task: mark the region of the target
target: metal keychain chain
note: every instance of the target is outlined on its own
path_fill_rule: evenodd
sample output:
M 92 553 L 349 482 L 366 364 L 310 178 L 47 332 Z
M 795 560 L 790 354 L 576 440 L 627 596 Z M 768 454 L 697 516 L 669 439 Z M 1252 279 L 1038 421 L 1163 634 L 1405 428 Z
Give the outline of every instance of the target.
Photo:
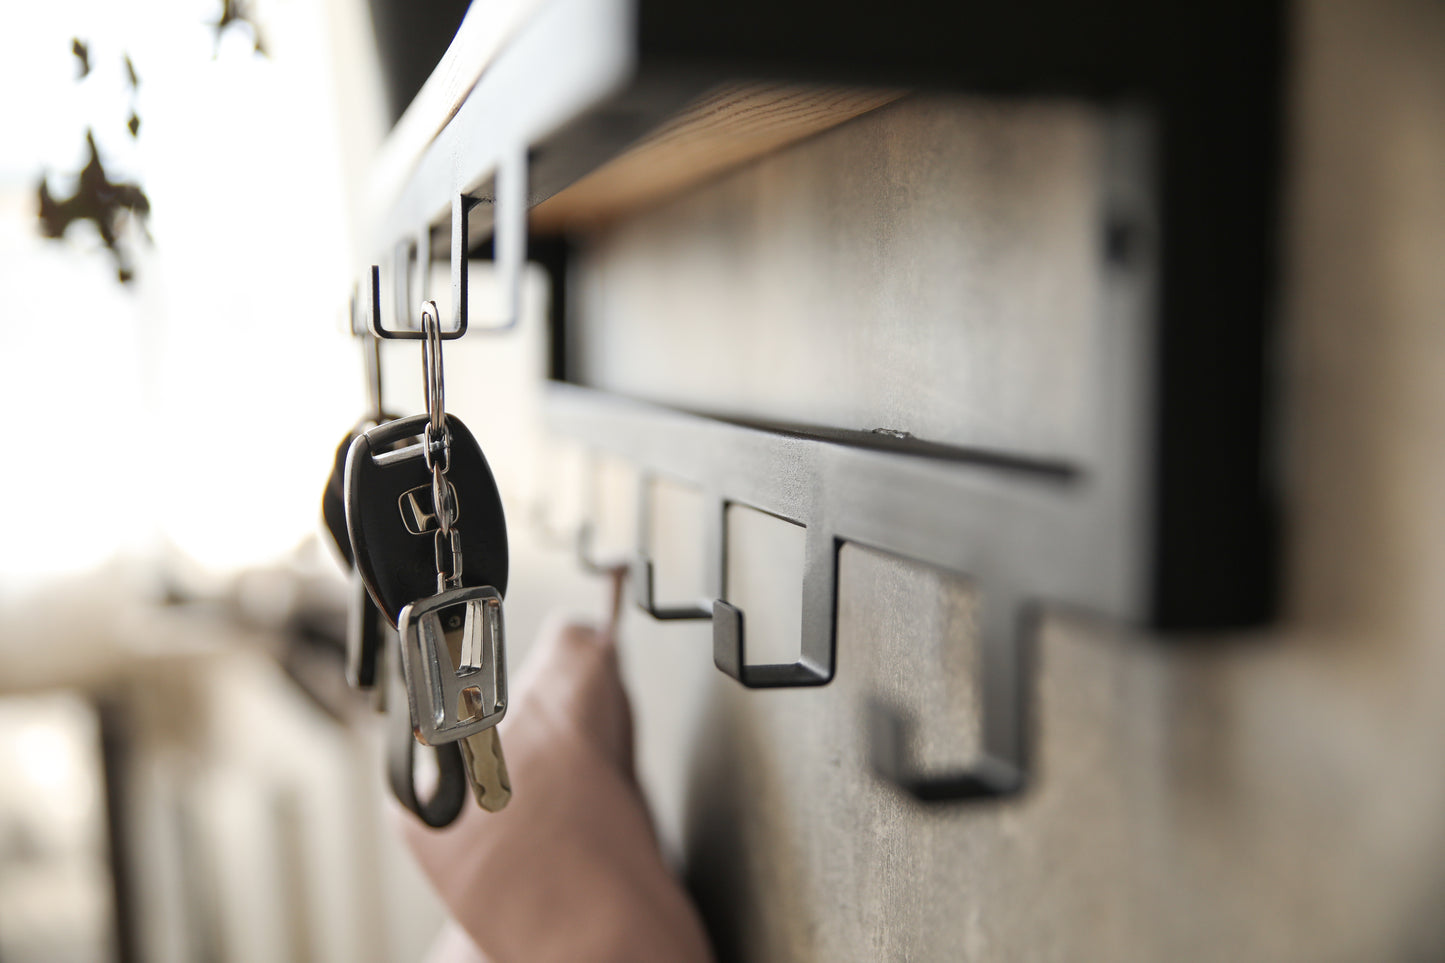
M 445 413 L 443 360 L 439 315 L 435 301 L 426 301 L 422 309 L 422 354 L 425 402 L 427 419 L 423 432 L 423 448 L 426 465 L 432 472 L 433 509 L 438 525 L 434 540 L 438 595 L 462 588 L 463 560 L 460 531 L 457 526 L 460 509 L 455 489 L 446 478 L 450 466 L 452 437 Z M 491 727 L 461 738 L 457 743 L 465 774 L 479 806 L 493 813 L 505 807 L 511 798 L 510 778 L 495 723 Z M 461 663 L 480 665 L 486 647 L 481 638 L 480 611 L 469 605 L 463 630 Z M 470 712 L 478 715 L 482 709 L 480 689 L 468 686 L 460 691 Z M 494 670 L 500 668 L 500 690 L 505 705 L 505 669 L 500 667 L 501 651 L 493 649 Z M 500 633 L 499 621 L 494 630 Z
M 446 421 L 441 330 L 436 301 L 426 301 L 422 309 L 422 359 L 426 413 L 428 417 L 423 436 L 425 463 L 431 471 L 433 508 L 438 526 L 434 539 L 438 593 L 461 586 L 463 567 L 460 533 L 457 525 L 459 510 L 455 489 L 445 478 L 450 466 L 451 434 Z

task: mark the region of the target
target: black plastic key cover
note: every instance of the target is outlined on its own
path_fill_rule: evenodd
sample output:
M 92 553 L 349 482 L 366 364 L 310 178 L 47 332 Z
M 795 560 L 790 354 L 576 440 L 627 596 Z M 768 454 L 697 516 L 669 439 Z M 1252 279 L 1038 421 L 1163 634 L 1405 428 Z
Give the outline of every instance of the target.
M 345 513 L 356 567 L 373 599 L 394 627 L 404 606 L 437 593 L 435 538 L 437 527 L 432 506 L 432 478 L 420 443 L 392 450 L 395 443 L 421 435 L 428 416 L 417 415 L 372 428 L 355 439 L 348 453 L 345 474 Z M 508 573 L 508 547 L 505 518 L 500 496 L 484 454 L 466 426 L 456 416 L 446 415 L 451 438 L 447 480 L 455 490 L 463 563 L 461 584 L 466 587 L 489 585 L 505 595 Z
M 354 566 L 354 557 L 346 525 L 345 502 L 345 464 L 350 447 L 361 432 L 351 431 L 337 448 L 334 467 L 328 479 L 322 501 L 322 515 L 325 526 L 334 544 L 349 568 Z
M 395 420 L 396 416 L 382 413 L 380 422 L 374 418 L 364 418 L 349 431 L 336 450 L 333 468 L 328 478 L 322 501 L 322 516 L 326 529 L 348 568 L 354 567 L 354 558 L 347 526 L 345 510 L 345 467 L 350 447 L 358 436 L 379 424 Z

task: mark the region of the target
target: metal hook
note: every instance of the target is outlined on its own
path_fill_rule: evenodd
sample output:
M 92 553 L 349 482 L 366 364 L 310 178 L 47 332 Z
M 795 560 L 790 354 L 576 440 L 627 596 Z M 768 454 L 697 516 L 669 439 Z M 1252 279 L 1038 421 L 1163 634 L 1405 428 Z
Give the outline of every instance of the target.
M 596 518 L 600 510 L 597 479 L 598 468 L 595 457 L 589 458 L 591 469 L 584 476 L 583 521 L 579 524 L 575 536 L 575 553 L 580 566 L 587 573 L 599 576 L 613 576 L 620 569 L 630 569 L 633 561 L 625 555 L 607 559 L 598 559 L 595 554 L 594 541 L 596 533 L 596 527 L 592 519 Z
M 632 578 L 635 587 L 634 596 L 638 606 L 658 621 L 679 621 L 710 620 L 713 615 L 712 599 L 706 599 L 696 602 L 658 606 L 655 596 L 655 566 L 647 551 L 651 538 L 651 490 L 654 479 L 642 476 L 638 480 L 637 505 L 637 554 L 633 565 Z M 704 550 L 709 561 L 721 551 L 722 521 L 719 512 L 717 518 L 710 518 Z M 713 572 L 707 579 L 708 584 L 715 587 L 719 580 Z
M 575 541 L 575 552 L 580 567 L 589 574 L 600 576 L 613 576 L 620 571 L 630 571 L 633 561 L 625 557 L 616 557 L 611 560 L 598 560 L 594 554 L 593 541 L 595 534 L 595 526 L 590 521 L 580 524 L 577 530 Z
M 358 319 L 358 309 L 360 305 L 359 291 L 354 288 L 350 299 L 349 326 L 351 334 L 361 339 L 363 356 L 366 395 L 369 408 L 368 417 L 377 423 L 390 419 L 385 413 L 383 398 L 383 380 L 381 360 L 380 342 L 370 330 L 368 319 Z M 373 304 L 365 311 L 369 318 L 376 308 Z M 379 280 L 374 279 L 373 294 L 378 290 Z
M 714 604 L 708 601 L 660 606 L 656 603 L 654 586 L 655 568 L 653 561 L 641 552 L 634 563 L 632 575 L 635 585 L 635 599 L 639 607 L 653 618 L 660 621 L 711 620 L 714 613 Z
M 836 663 L 836 632 L 837 540 L 820 525 L 808 529 L 802 580 L 803 609 L 800 629 L 801 655 L 796 662 L 749 664 L 746 659 L 745 613 L 720 597 L 712 603 L 714 664 L 721 670 L 748 688 L 807 687 L 825 685 L 833 679 Z
M 522 279 L 527 253 L 527 163 L 525 150 L 518 150 L 499 160 L 495 169 L 493 248 L 498 269 L 503 276 L 506 289 L 501 321 L 481 328 L 488 333 L 504 333 L 516 327 L 520 319 L 522 295 Z M 452 196 L 450 256 L 454 326 L 439 333 L 442 340 L 453 340 L 466 335 L 469 325 L 469 282 L 468 278 L 469 214 L 479 202 L 471 194 L 459 192 Z M 367 324 L 373 334 L 380 339 L 422 340 L 424 332 L 404 329 L 388 329 L 382 324 L 380 314 L 380 267 L 374 264 L 371 269 L 371 295 L 368 299 Z M 429 233 L 423 232 L 424 239 L 416 248 L 418 264 L 430 264 Z M 409 284 L 397 282 L 409 294 Z M 411 267 L 408 258 L 395 258 Z
M 748 688 L 812 687 L 827 684 L 833 678 L 835 665 L 835 618 L 834 595 L 836 586 L 837 540 L 820 526 L 810 528 L 803 577 L 802 654 L 795 663 L 751 664 L 747 662 L 744 612 L 726 600 L 723 572 L 726 553 L 726 517 L 728 503 L 719 498 L 709 513 L 704 548 L 708 565 L 713 567 L 706 581 L 718 594 L 696 602 L 659 606 L 655 597 L 655 564 L 645 551 L 650 539 L 650 481 L 643 478 L 639 492 L 638 527 L 639 552 L 632 573 L 638 607 L 660 621 L 711 620 L 713 624 L 713 652 L 715 666 Z
M 368 333 L 363 336 L 362 348 L 366 379 L 366 388 L 370 417 L 378 423 L 386 420 L 383 397 L 383 380 L 381 360 L 381 342 Z
M 418 240 L 408 239 L 397 243 L 394 248 L 392 264 L 394 310 L 398 318 L 406 318 L 412 306 L 419 300 L 418 296 L 425 288 L 425 274 L 418 276 L 419 248 Z
M 1026 787 L 1028 774 L 1029 716 L 1028 684 L 1032 662 L 1031 654 L 1038 620 L 1036 607 L 985 592 L 982 603 L 978 685 L 982 703 L 981 735 L 983 744 L 978 758 L 964 769 L 938 774 L 923 774 L 909 761 L 906 747 L 912 722 L 897 709 L 872 699 L 868 707 L 871 764 L 878 776 L 920 800 L 932 802 L 1004 797 L 1019 793 Z
M 494 220 L 493 241 L 494 261 L 505 286 L 501 323 L 488 324 L 482 329 L 490 333 L 503 333 L 516 327 L 521 316 L 522 279 L 527 257 L 527 198 L 528 166 L 526 148 L 517 148 L 497 162 L 494 180 Z M 452 264 L 454 292 L 464 296 L 456 298 L 458 325 L 466 325 L 466 259 L 467 213 L 475 202 L 464 196 L 454 202 Z M 458 244 L 457 227 L 459 223 L 462 243 Z

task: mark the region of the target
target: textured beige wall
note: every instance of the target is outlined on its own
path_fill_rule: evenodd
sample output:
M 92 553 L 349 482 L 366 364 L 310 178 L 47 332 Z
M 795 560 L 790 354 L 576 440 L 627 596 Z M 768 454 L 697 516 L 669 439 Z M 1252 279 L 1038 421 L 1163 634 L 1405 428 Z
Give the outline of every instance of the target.
M 921 808 L 874 781 L 865 768 L 861 703 L 873 693 L 907 698 L 925 720 L 921 755 L 936 766 L 966 755 L 970 740 L 969 586 L 855 549 L 845 552 L 844 588 L 837 681 L 820 691 L 747 692 L 711 668 L 708 628 L 628 618 L 626 658 L 639 718 L 642 763 L 664 837 L 684 862 L 727 960 L 1376 960 L 1445 958 L 1445 486 L 1445 7 L 1438 3 L 1320 0 L 1295 9 L 1280 433 L 1289 526 L 1286 613 L 1277 628 L 1245 636 L 1164 642 L 1052 612 L 1040 645 L 1038 782 L 1024 799 L 1004 804 Z M 787 168 L 804 177 L 814 140 L 632 223 L 626 232 L 673 231 L 716 191 L 735 198 Z M 670 303 L 655 292 L 635 323 L 664 324 L 684 308 L 686 290 Z M 843 229 L 827 219 L 791 224 L 797 233 Z M 888 123 L 886 111 L 853 124 Z

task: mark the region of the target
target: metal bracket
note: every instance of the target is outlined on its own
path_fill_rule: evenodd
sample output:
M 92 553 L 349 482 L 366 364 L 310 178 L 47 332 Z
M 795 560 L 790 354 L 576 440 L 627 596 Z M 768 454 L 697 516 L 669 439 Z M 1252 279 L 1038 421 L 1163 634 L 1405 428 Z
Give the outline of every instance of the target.
M 968 451 L 927 457 L 732 424 L 569 386 L 554 386 L 549 397 L 554 422 L 584 438 L 608 437 L 615 452 L 646 468 L 639 503 L 639 542 L 644 550 L 635 567 L 639 605 L 655 617 L 712 619 L 715 665 L 748 688 L 826 685 L 836 670 L 840 546 L 849 543 L 971 578 L 980 588 L 978 668 L 982 746 L 976 759 L 959 770 L 933 773 L 908 757 L 910 717 L 878 702 L 867 715 L 872 767 L 880 777 L 921 801 L 1001 798 L 1023 791 L 1027 781 L 1033 631 L 1039 598 L 1096 610 L 1120 609 L 1129 600 L 1113 595 L 1118 529 L 1108 514 L 1058 510 L 1098 494 L 1096 489 L 1080 485 L 1078 471 L 1067 465 L 981 463 Z M 755 508 L 805 527 L 800 660 L 791 664 L 747 664 L 744 611 L 726 599 L 726 514 L 730 506 Z M 710 506 L 703 540 L 708 569 L 705 587 L 716 592 L 706 603 L 660 607 L 656 604 L 648 539 L 650 476 L 674 478 L 702 487 Z M 822 485 L 821 479 L 848 479 L 848 485 Z
M 876 774 L 921 801 L 933 802 L 1006 797 L 1020 793 L 1027 785 L 1030 717 L 1029 679 L 1037 618 L 1035 608 L 986 590 L 981 601 L 978 684 L 982 709 L 981 727 L 982 745 L 978 758 L 966 768 L 932 775 L 919 770 L 908 757 L 907 742 L 913 722 L 897 709 L 871 699 L 868 709 L 871 764 Z

